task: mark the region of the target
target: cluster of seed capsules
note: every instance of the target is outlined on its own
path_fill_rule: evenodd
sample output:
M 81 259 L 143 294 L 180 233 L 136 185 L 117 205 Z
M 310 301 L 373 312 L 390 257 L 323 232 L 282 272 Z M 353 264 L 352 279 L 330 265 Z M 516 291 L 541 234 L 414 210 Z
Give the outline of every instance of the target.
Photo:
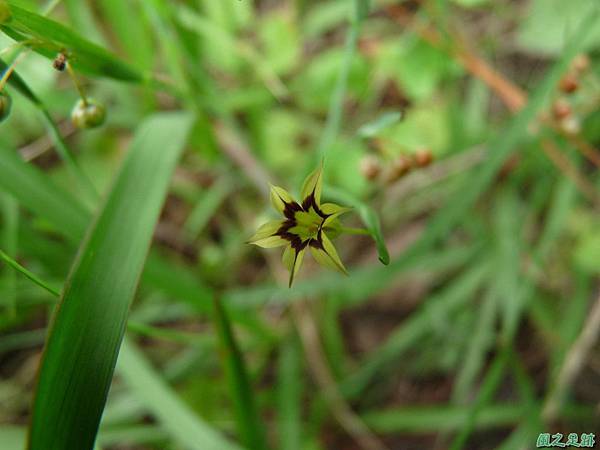
M 396 157 L 390 162 L 382 162 L 380 158 L 374 155 L 366 155 L 360 162 L 360 171 L 365 178 L 370 181 L 374 181 L 380 179 L 386 183 L 391 183 L 399 179 L 415 169 L 422 168 L 428 166 L 432 163 L 434 158 L 430 149 L 426 148 L 420 148 L 412 154 L 402 154 Z
M 566 133 L 575 134 L 579 132 L 581 127 L 579 119 L 575 113 L 573 104 L 578 102 L 573 97 L 579 90 L 585 75 L 590 67 L 590 61 L 587 55 L 581 54 L 574 58 L 567 73 L 561 79 L 556 89 L 560 94 L 558 98 L 553 102 L 551 112 L 553 121 Z
M 53 62 L 53 68 L 61 72 L 67 70 L 74 82 L 81 97 L 76 103 L 71 112 L 71 119 L 76 128 L 85 129 L 100 127 L 105 121 L 106 117 L 106 108 L 100 103 L 94 99 L 86 96 L 73 71 L 69 64 L 66 52 L 60 52 Z M 0 122 L 4 121 L 10 114 L 12 106 L 12 99 L 9 94 L 5 92 L 2 85 L 0 85 Z M 0 16 L 2 15 L 1 4 L 0 5 Z M 12 70 L 8 67 L 7 70 Z

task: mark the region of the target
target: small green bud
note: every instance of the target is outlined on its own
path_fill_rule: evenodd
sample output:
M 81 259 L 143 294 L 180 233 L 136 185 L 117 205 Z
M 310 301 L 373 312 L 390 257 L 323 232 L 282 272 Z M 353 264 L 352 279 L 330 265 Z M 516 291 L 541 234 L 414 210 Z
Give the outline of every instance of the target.
M 9 115 L 11 110 L 12 104 L 12 100 L 10 96 L 6 93 L 4 92 L 0 92 L 0 122 L 4 121 Z
M 0 24 L 2 24 L 7 22 L 11 19 L 12 15 L 10 7 L 6 1 L 2 0 L 0 0 Z
M 71 113 L 71 119 L 74 125 L 78 128 L 83 129 L 99 127 L 104 123 L 106 116 L 106 110 L 104 106 L 92 99 L 87 99 L 87 101 L 80 99 L 76 104 Z

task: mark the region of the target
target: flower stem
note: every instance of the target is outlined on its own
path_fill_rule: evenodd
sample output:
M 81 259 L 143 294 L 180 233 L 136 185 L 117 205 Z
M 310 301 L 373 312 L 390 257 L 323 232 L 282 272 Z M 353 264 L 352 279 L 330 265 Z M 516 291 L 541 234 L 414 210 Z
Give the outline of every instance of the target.
M 369 230 L 361 228 L 345 227 L 341 227 L 341 232 L 343 233 L 359 235 L 371 235 L 371 233 Z
M 83 102 L 84 106 L 88 106 L 88 101 L 83 87 L 76 75 L 69 62 L 67 62 L 66 67 L 69 74 Z
M 36 284 L 58 298 L 60 296 L 60 292 L 53 288 L 38 277 L 33 273 L 21 265 L 7 254 L 0 250 L 0 260 L 4 261 L 8 265 L 28 278 Z

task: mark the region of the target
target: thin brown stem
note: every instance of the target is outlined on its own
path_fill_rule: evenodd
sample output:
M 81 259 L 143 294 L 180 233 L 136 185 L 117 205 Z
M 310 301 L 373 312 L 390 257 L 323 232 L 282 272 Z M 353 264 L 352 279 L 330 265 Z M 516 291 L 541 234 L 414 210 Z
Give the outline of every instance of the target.
M 592 349 L 597 341 L 600 334 L 600 294 L 594 304 L 591 310 L 580 334 L 568 352 L 558 374 L 554 389 L 547 398 L 542 411 L 542 416 L 546 422 L 551 422 L 557 418 L 567 393 L 575 381 L 578 375 L 584 367 Z
M 301 338 L 310 369 L 326 400 L 330 407 L 334 417 L 340 425 L 361 447 L 367 450 L 386 450 L 387 446 L 378 438 L 352 410 L 341 394 L 326 361 L 322 348 L 317 327 L 305 301 L 293 302 L 291 307 L 292 315 Z

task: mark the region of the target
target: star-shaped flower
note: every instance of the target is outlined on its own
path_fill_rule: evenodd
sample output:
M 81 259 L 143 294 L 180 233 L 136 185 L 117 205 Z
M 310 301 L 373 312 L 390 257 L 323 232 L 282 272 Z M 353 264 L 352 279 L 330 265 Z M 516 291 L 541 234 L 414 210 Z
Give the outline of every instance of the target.
M 302 199 L 301 203 L 296 202 L 286 190 L 277 186 L 271 186 L 271 202 L 274 208 L 284 216 L 283 220 L 270 221 L 260 227 L 249 243 L 265 248 L 286 246 L 283 255 L 283 262 L 290 272 L 289 284 L 290 288 L 300 267 L 306 250 L 308 247 L 316 261 L 321 264 L 347 274 L 345 267 L 341 261 L 335 248 L 327 234 L 333 238 L 342 232 L 342 228 L 337 218 L 351 209 L 331 203 L 321 203 L 322 179 L 322 167 L 320 167 L 309 175 L 304 182 L 301 193 Z

